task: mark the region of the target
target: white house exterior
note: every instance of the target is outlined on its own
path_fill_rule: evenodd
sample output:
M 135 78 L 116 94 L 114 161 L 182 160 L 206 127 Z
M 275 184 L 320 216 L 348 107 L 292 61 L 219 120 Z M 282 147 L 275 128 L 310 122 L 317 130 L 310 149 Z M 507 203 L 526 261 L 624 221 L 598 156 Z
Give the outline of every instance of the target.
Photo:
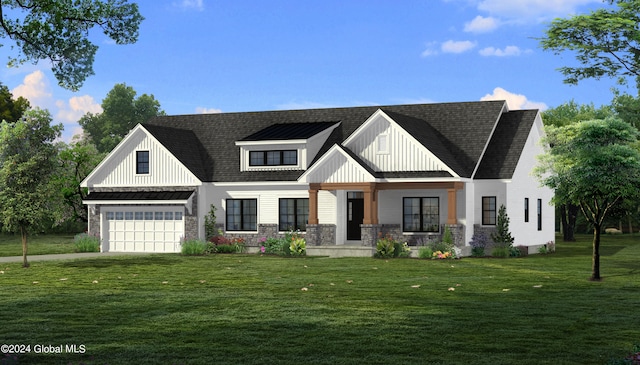
M 509 111 L 505 101 L 474 102 L 193 115 L 157 117 L 134 128 L 82 183 L 90 192 L 85 202 L 89 207 L 89 231 L 102 239 L 102 251 L 179 252 L 181 238 L 204 238 L 204 218 L 213 204 L 217 209 L 217 223 L 227 236 L 244 237 L 250 247 L 258 247 L 261 239 L 282 234 L 292 228 L 305 232 L 310 253 L 314 247 L 353 245 L 373 248 L 378 236 L 389 234 L 412 245 L 419 245 L 439 236 L 447 225 L 453 233 L 456 243 L 464 252 L 475 230 L 494 230 L 499 206 L 506 205 L 515 245 L 536 247 L 554 239 L 554 209 L 548 204 L 554 192 L 539 185 L 531 175 L 536 156 L 543 151 L 538 142 L 542 134 L 542 121 L 537 110 Z

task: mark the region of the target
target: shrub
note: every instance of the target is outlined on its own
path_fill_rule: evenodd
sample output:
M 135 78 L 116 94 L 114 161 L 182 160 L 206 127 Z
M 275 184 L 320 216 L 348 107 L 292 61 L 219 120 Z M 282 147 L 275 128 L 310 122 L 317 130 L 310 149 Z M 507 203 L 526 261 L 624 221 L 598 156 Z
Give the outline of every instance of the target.
M 471 252 L 472 256 L 477 257 L 481 257 L 485 255 L 485 250 L 489 245 L 489 238 L 484 231 L 475 232 L 469 244 L 472 248 Z
M 401 257 L 403 258 L 410 257 L 411 251 L 410 247 L 409 247 L 407 242 L 402 243 L 398 241 L 395 242 L 394 251 L 394 256 L 397 257 Z
M 306 254 L 306 242 L 304 238 L 300 237 L 292 237 L 289 249 L 290 254 L 296 256 L 301 256 Z
M 376 252 L 373 256 L 380 258 L 391 258 L 395 256 L 396 241 L 389 235 L 379 238 L 376 244 Z
M 207 247 L 207 253 L 240 253 L 244 252 L 245 246 L 245 240 L 242 238 L 236 238 L 230 239 L 223 236 L 212 236 L 209 240 Z
M 522 256 L 522 252 L 520 248 L 521 247 L 515 247 L 511 246 L 513 247 L 509 247 L 509 256 L 512 257 L 518 257 Z
M 422 247 L 421 246 L 418 253 L 418 257 L 421 259 L 432 259 L 433 255 L 433 251 L 430 247 L 426 246 Z
M 271 254 L 283 256 L 284 255 L 289 255 L 289 247 L 284 239 L 273 238 L 269 238 L 264 241 L 264 254 Z
M 183 255 L 191 255 L 189 256 L 204 255 L 207 251 L 207 242 L 199 239 L 192 239 L 190 240 L 185 240 L 181 245 L 181 251 Z
M 204 223 L 205 233 L 206 238 L 209 239 L 219 234 L 219 233 L 216 227 L 216 208 L 213 204 L 210 206 L 210 210 L 209 212 L 205 217 Z
M 85 233 L 79 233 L 74 238 L 74 248 L 75 252 L 100 252 L 100 241 L 98 237 L 92 236 Z
M 492 256 L 495 257 L 501 258 L 505 258 L 510 256 L 510 247 L 504 246 L 494 246 L 492 250 Z

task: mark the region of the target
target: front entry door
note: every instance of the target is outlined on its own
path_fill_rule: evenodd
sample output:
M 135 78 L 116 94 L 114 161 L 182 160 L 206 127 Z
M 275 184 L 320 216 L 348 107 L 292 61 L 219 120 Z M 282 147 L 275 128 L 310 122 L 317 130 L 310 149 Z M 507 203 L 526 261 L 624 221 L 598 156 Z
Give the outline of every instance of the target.
M 361 229 L 360 225 L 363 223 L 364 213 L 364 200 L 360 193 L 353 193 L 349 192 L 347 202 L 347 240 L 361 240 Z

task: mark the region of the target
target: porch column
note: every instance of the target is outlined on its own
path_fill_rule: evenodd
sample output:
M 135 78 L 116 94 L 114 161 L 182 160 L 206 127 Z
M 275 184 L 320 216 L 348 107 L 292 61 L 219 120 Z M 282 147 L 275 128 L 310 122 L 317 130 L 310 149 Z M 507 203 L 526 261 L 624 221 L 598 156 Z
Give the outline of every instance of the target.
M 378 207 L 377 200 L 377 192 L 375 183 L 371 183 L 363 189 L 364 197 L 364 211 L 363 224 L 378 224 L 378 216 L 377 211 Z
M 308 224 L 319 224 L 318 215 L 318 196 L 319 184 L 309 184 L 309 209 Z
M 463 187 L 463 183 L 455 182 L 452 188 L 447 189 L 448 197 L 448 211 L 447 224 L 457 224 L 457 191 Z

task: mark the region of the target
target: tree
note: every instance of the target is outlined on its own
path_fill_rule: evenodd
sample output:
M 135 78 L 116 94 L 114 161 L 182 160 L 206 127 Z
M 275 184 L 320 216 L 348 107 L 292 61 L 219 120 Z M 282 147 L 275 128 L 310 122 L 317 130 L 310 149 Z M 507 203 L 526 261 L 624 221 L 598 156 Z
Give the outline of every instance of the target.
M 23 97 L 19 97 L 18 99 L 14 100 L 12 94 L 6 86 L 0 83 L 0 121 L 5 120 L 9 122 L 14 122 L 18 120 L 22 115 L 30 106 L 28 100 Z
M 496 245 L 509 248 L 513 246 L 514 239 L 511 235 L 509 228 L 509 218 L 506 211 L 506 207 L 502 204 L 499 209 L 497 218 L 496 231 L 491 234 L 491 238 Z
M 136 91 L 131 87 L 124 84 L 116 84 L 103 100 L 102 105 L 103 112 L 99 114 L 86 113 L 79 122 L 84 131 L 91 139 L 97 148 L 99 152 L 110 152 L 135 125 L 145 122 L 152 117 L 165 114 L 160 108 L 160 103 L 151 95 L 144 94 L 136 99 Z
M 573 99 L 556 107 L 548 109 L 542 113 L 543 122 L 545 126 L 553 126 L 557 127 L 564 126 L 586 120 L 603 119 L 614 116 L 613 108 L 609 106 L 602 106 L 598 109 L 592 104 L 585 104 L 579 105 Z M 575 232 L 577 217 L 579 213 L 579 206 L 567 202 L 556 204 L 559 213 L 563 236 L 563 241 L 567 242 L 571 242 L 575 241 Z
M 88 40 L 91 28 L 97 27 L 117 44 L 129 44 L 137 42 L 139 25 L 144 18 L 139 14 L 137 3 L 130 4 L 125 0 L 78 0 L 74 1 L 62 0 L 0 0 L 0 37 L 12 40 L 18 48 L 18 56 L 10 58 L 9 65 L 21 64 L 28 61 L 49 60 L 52 65 L 52 70 L 60 86 L 76 91 L 80 87 L 88 76 L 93 75 L 93 61 L 98 47 Z
M 559 54 L 565 51 L 573 51 L 577 53 L 576 58 L 582 66 L 578 67 L 560 67 L 560 71 L 565 77 L 564 83 L 576 84 L 583 79 L 590 78 L 599 79 L 604 76 L 613 78 L 618 77 L 620 82 L 624 84 L 625 78 L 632 77 L 636 79 L 636 86 L 640 88 L 640 30 L 637 26 L 640 21 L 640 1 L 634 0 L 605 0 L 610 5 L 616 4 L 616 8 L 603 8 L 593 11 L 589 14 L 574 15 L 566 19 L 559 18 L 554 20 L 545 31 L 546 37 L 540 39 L 540 44 L 543 49 Z
M 545 127 L 546 133 L 545 142 L 552 147 L 547 152 L 540 156 L 540 160 L 535 172 L 542 184 L 556 190 L 553 202 L 558 205 L 567 202 L 578 205 L 589 223 L 594 227 L 593 240 L 592 280 L 600 280 L 600 239 L 603 222 L 613 207 L 624 199 L 638 196 L 637 188 L 640 184 L 640 152 L 635 146 L 640 132 L 632 126 L 618 119 L 611 118 L 603 120 L 584 121 L 561 127 Z
M 60 205 L 61 214 L 59 214 L 61 221 L 88 222 L 88 215 L 87 206 L 82 202 L 88 193 L 87 189 L 80 186 L 81 181 L 95 168 L 104 157 L 105 153 L 99 153 L 96 148 L 88 139 L 81 137 L 74 137 L 71 143 L 67 144 L 63 143 L 59 144 L 58 161 L 59 167 L 52 178 L 52 183 L 62 202 Z
M 14 123 L 4 121 L 0 125 L 0 160 L 2 164 L 0 171 L 0 217 L 2 217 L 3 229 L 10 232 L 21 234 L 23 253 L 23 266 L 28 267 L 27 254 L 27 234 L 42 228 L 43 222 L 50 221 L 51 215 L 56 213 L 51 205 L 53 193 L 49 183 L 52 175 L 56 168 L 56 147 L 53 143 L 55 139 L 60 137 L 63 126 L 59 125 L 51 126 L 52 117 L 47 110 L 33 109 L 26 112 L 21 120 Z

